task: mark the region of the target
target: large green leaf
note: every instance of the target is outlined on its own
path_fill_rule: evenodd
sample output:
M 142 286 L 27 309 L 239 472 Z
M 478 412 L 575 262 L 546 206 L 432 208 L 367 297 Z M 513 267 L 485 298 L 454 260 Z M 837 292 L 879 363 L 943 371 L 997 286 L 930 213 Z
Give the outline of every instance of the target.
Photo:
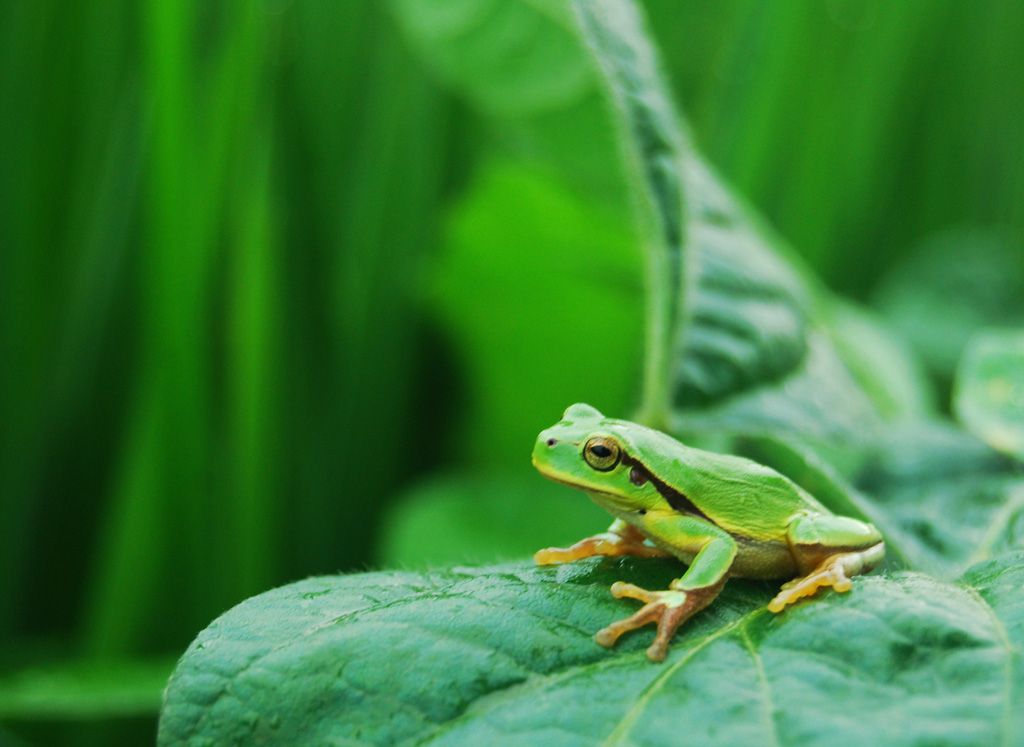
M 807 358 L 811 335 L 808 305 L 808 291 L 798 274 L 775 252 L 750 217 L 748 209 L 722 186 L 719 180 L 694 154 L 689 153 L 684 185 L 687 202 L 689 256 L 696 276 L 688 311 L 689 317 L 676 344 L 675 403 L 680 410 L 712 404 L 730 395 L 775 382 L 793 371 Z
M 720 599 L 681 629 L 664 665 L 652 665 L 644 655 L 652 631 L 632 632 L 611 652 L 591 641 L 593 632 L 637 607 L 633 601 L 612 599 L 607 588 L 617 579 L 661 589 L 682 570 L 674 560 L 594 559 L 543 569 L 527 563 L 419 572 L 386 572 L 311 579 L 252 598 L 214 622 L 185 653 L 168 688 L 161 726 L 161 743 L 453 743 L 536 743 L 557 738 L 564 743 L 665 743 L 683 720 L 697 741 L 827 743 L 842 735 L 851 743 L 1011 744 L 1021 726 L 1024 630 L 1024 480 L 1009 460 L 957 429 L 937 424 L 890 428 L 885 437 L 852 453 L 842 468 L 871 499 L 857 491 L 813 450 L 771 438 L 745 442 L 739 448 L 784 471 L 838 512 L 866 516 L 881 526 L 892 549 L 885 571 L 856 579 L 851 594 L 824 592 L 776 616 L 764 610 L 776 584 L 731 579 Z M 488 507 L 503 501 L 549 521 L 531 546 L 577 539 L 588 511 L 583 494 L 532 489 L 513 480 L 438 483 L 402 514 L 387 544 L 387 562 L 418 562 L 425 557 L 486 557 L 488 542 L 507 548 L 527 540 L 524 519 L 506 510 L 488 514 Z M 578 517 L 573 515 L 563 497 L 578 501 Z M 591 506 L 595 527 L 608 518 Z
M 646 37 L 641 17 L 632 2 L 574 2 L 583 36 L 601 71 L 616 113 L 640 213 L 641 236 L 649 251 L 647 380 L 644 418 L 660 425 L 671 403 L 681 408 L 708 404 L 787 374 L 805 357 L 807 330 L 806 292 L 793 270 L 778 259 L 745 210 L 696 155 L 682 129 L 659 71 L 656 54 Z
M 677 569 L 670 561 L 587 561 L 547 569 L 516 565 L 422 573 L 390 572 L 310 579 L 249 599 L 214 622 L 186 652 L 167 690 L 159 744 L 545 744 L 667 744 L 678 740 L 682 724 L 692 742 L 850 744 L 954 743 L 964 745 L 1012 744 L 1024 728 L 1022 647 L 1024 643 L 1024 552 L 1014 550 L 973 568 L 954 582 L 941 582 L 916 572 L 859 578 L 850 594 L 827 593 L 776 616 L 763 609 L 772 591 L 767 584 L 731 581 L 721 599 L 684 629 L 663 665 L 652 665 L 643 653 L 651 633 L 634 633 L 608 652 L 590 639 L 593 631 L 636 606 L 610 597 L 606 586 L 620 577 L 657 587 L 667 583 Z

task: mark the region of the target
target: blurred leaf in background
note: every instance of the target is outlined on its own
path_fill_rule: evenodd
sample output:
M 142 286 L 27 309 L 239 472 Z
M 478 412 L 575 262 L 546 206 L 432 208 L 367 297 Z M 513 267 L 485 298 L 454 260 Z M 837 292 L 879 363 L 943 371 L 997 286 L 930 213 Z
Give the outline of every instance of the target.
M 1024 326 L 1024 255 L 1020 250 L 1020 241 L 993 229 L 952 228 L 929 236 L 899 259 L 898 263 L 883 277 L 874 294 L 875 301 L 890 324 L 912 343 L 929 369 L 948 391 L 958 363 L 974 331 L 987 326 Z
M 1024 328 L 999 331 L 987 330 L 979 333 L 972 339 L 958 369 L 953 405 L 959 418 L 971 432 L 997 450 L 1012 455 L 1024 463 Z
M 595 72 L 571 43 L 571 16 L 562 0 L 409 0 L 177 2 L 8 0 L 0 4 L 0 674 L 0 741 L 10 732 L 27 743 L 134 744 L 152 739 L 158 672 L 216 614 L 255 592 L 288 580 L 383 562 L 409 564 L 512 558 L 606 520 L 597 510 L 530 483 L 529 444 L 573 400 L 626 416 L 638 404 L 642 341 L 642 263 L 611 120 Z M 1024 225 L 1024 17 L 1015 2 L 800 0 L 647 0 L 644 4 L 695 141 L 712 166 L 760 210 L 834 292 L 870 300 L 919 351 L 944 388 L 974 323 L 1020 324 Z M 864 318 L 837 310 L 831 320 L 838 350 L 867 349 Z M 870 394 L 869 369 L 852 374 Z
M 430 306 L 454 344 L 467 376 L 467 403 L 456 417 L 459 456 L 474 467 L 525 467 L 538 423 L 555 418 L 574 400 L 590 401 L 613 412 L 634 408 L 643 345 L 641 259 L 628 221 L 598 209 L 594 204 L 580 199 L 548 175 L 506 163 L 487 163 L 451 213 L 442 250 L 431 281 Z

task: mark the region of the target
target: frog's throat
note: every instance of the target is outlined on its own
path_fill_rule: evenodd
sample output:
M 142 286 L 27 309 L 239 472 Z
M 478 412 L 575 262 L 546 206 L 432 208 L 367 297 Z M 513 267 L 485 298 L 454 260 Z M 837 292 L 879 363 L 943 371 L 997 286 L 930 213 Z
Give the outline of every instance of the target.
M 609 508 L 622 511 L 628 511 L 633 508 L 631 497 L 587 484 L 583 484 L 579 481 L 566 479 L 561 472 L 546 464 L 539 462 L 534 458 L 533 463 L 536 469 L 546 478 L 552 481 L 584 492 L 599 505 L 607 509 Z

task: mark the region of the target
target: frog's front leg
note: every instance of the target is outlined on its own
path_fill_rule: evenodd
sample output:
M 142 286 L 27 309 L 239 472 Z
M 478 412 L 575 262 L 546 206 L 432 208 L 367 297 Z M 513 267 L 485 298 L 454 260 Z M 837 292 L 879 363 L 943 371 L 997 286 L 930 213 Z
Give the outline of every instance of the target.
M 707 606 L 717 597 L 724 585 L 737 552 L 736 541 L 725 532 L 696 519 L 688 517 L 677 517 L 676 540 L 686 545 L 700 547 L 686 573 L 671 583 L 669 590 L 651 592 L 629 583 L 617 582 L 611 586 L 611 592 L 616 598 L 628 597 L 638 599 L 646 604 L 641 609 L 629 617 L 611 624 L 597 633 L 594 639 L 601 645 L 611 647 L 622 634 L 652 622 L 657 622 L 657 633 L 652 644 L 647 650 L 648 659 L 657 663 L 665 658 L 668 645 L 679 626 L 692 616 Z M 700 534 L 698 530 L 712 530 Z
M 801 576 L 783 585 L 780 592 L 768 605 L 769 610 L 776 613 L 803 597 L 812 595 L 821 587 L 830 586 L 838 592 L 847 592 L 851 587 L 850 576 L 868 572 L 879 564 L 884 556 L 884 543 L 881 535 L 874 526 L 851 518 L 824 514 L 802 516 L 790 525 L 787 535 L 791 553 Z
M 635 527 L 620 519 L 616 519 L 606 532 L 580 540 L 568 548 L 547 548 L 537 551 L 534 555 L 535 563 L 542 565 L 571 561 L 599 555 L 608 556 L 630 555 L 640 557 L 668 557 L 669 553 L 645 542 L 646 537 Z

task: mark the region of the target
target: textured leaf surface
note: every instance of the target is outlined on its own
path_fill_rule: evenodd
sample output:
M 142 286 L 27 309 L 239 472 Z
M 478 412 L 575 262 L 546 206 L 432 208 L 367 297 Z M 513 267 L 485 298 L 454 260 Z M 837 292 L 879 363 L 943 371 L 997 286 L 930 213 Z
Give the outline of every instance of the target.
M 607 588 L 617 579 L 661 589 L 682 570 L 674 561 L 605 558 L 540 569 L 528 563 L 426 572 L 397 571 L 312 579 L 261 595 L 236 607 L 203 631 L 182 659 L 168 689 L 161 723 L 160 744 L 476 743 L 663 744 L 677 736 L 681 719 L 696 742 L 833 744 L 840 733 L 849 744 L 1014 744 L 1024 709 L 1024 616 L 1024 481 L 1007 458 L 947 424 L 890 429 L 883 440 L 862 447 L 842 467 L 872 501 L 854 492 L 812 451 L 780 447 L 758 453 L 844 514 L 868 514 L 919 571 L 900 571 L 897 553 L 884 572 L 856 579 L 851 594 L 824 593 L 776 616 L 764 610 L 775 585 L 732 579 L 718 601 L 683 627 L 662 666 L 646 661 L 650 629 L 629 634 L 610 652 L 590 638 L 596 630 L 636 609 L 636 602 L 612 599 Z M 546 511 L 549 495 L 526 501 L 513 479 L 504 496 L 529 513 L 548 518 L 569 542 L 580 530 Z M 441 507 L 453 521 L 478 498 L 493 507 L 500 491 L 468 482 Z M 398 542 L 430 542 L 415 536 L 437 522 L 416 522 L 414 511 Z M 516 533 L 516 522 L 495 513 L 493 522 Z M 581 517 L 587 513 L 585 496 L 565 491 L 579 503 Z M 456 532 L 433 542 L 461 541 Z M 590 506 L 595 521 L 608 518 Z
M 682 723 L 693 742 L 834 744 L 840 734 L 844 743 L 906 743 L 1013 744 L 1024 726 L 1022 705 L 1024 626 L 1024 553 L 1013 551 L 969 570 L 959 581 L 944 583 L 914 572 L 861 578 L 850 595 L 825 594 L 776 616 L 762 608 L 771 594 L 769 585 L 731 581 L 721 599 L 687 626 L 662 665 L 652 665 L 642 652 L 651 632 L 632 633 L 613 653 L 592 642 L 592 631 L 629 611 L 631 604 L 608 596 L 607 584 L 621 578 L 655 586 L 666 583 L 677 569 L 671 562 L 587 561 L 551 569 L 512 565 L 431 573 L 391 572 L 311 579 L 252 598 L 215 621 L 186 652 L 167 691 L 159 744 L 490 744 L 666 744 L 678 739 Z
M 864 447 L 859 456 L 860 465 L 850 472 L 856 486 L 872 497 L 872 504 L 890 532 L 899 533 L 902 548 L 913 566 L 944 578 L 954 577 L 966 567 L 1016 544 L 1024 531 L 1024 476 L 1013 462 L 974 437 L 943 423 L 933 422 L 891 428 L 878 440 Z
M 965 353 L 958 372 L 954 402 L 959 417 L 972 432 L 998 450 L 1011 454 L 1024 462 L 1024 331 L 982 333 L 972 340 Z

